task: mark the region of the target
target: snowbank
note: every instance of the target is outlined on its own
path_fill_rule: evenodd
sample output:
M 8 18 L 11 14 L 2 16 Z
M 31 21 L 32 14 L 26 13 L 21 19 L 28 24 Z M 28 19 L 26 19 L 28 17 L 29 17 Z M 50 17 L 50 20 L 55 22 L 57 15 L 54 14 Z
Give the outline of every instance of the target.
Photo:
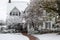
M 0 34 L 0 40 L 29 40 L 29 38 L 21 34 Z
M 33 35 L 38 38 L 40 39 L 38 40 L 60 40 L 60 35 L 54 34 L 56 33 L 51 33 L 53 34 L 45 34 L 37 35 Z

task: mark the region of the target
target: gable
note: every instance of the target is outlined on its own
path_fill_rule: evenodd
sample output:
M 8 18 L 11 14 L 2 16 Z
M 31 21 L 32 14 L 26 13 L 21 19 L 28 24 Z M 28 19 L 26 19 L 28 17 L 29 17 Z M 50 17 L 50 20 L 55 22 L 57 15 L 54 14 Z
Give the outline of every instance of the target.
M 15 7 L 14 7 L 11 12 L 21 12 Z
M 20 16 L 21 13 L 20 12 L 15 6 L 10 13 L 10 16 Z

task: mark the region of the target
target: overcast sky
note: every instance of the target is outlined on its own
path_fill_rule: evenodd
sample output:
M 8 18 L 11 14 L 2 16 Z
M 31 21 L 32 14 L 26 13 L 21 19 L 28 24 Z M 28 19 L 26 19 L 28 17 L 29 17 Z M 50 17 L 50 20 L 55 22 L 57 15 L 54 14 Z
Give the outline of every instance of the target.
M 0 0 L 0 20 L 4 20 L 5 22 L 7 15 L 6 16 L 7 13 L 7 6 L 8 0 Z M 29 0 L 11 0 L 14 1 L 22 1 L 31 2 Z

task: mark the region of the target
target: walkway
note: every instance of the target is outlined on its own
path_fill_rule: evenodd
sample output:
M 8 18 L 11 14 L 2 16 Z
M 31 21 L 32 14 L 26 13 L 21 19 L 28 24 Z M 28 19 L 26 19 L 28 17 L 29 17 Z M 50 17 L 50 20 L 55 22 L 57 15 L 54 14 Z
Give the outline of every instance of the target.
M 30 40 L 37 40 L 39 39 L 31 35 L 27 35 L 27 33 L 21 33 L 24 35 L 28 37 L 29 37 Z

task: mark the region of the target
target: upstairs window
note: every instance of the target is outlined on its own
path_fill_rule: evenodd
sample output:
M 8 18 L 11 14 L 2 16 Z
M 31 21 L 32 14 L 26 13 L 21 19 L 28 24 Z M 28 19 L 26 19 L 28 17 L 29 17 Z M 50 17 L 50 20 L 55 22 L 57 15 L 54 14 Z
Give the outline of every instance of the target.
M 12 12 L 10 12 L 10 16 L 12 16 Z
M 19 17 L 21 13 L 19 11 Z

